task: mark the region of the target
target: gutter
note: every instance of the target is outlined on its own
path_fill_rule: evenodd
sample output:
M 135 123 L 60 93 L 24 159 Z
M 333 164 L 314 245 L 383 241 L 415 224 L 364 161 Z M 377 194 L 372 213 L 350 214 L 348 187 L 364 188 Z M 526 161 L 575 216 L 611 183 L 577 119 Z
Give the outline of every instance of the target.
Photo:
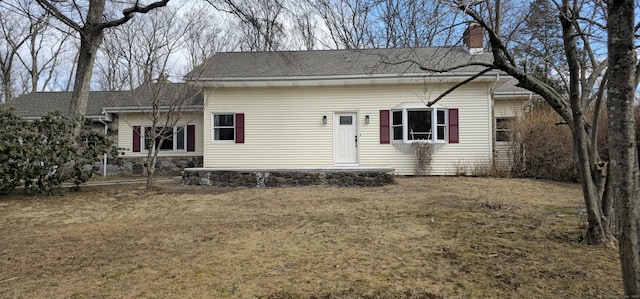
M 496 135 L 494 129 L 494 120 L 495 116 L 494 111 L 494 102 L 495 90 L 500 80 L 500 73 L 496 74 L 496 79 L 493 85 L 490 90 L 490 96 L 489 107 L 490 111 L 489 118 L 489 125 L 491 137 L 490 148 L 491 158 L 491 162 L 492 168 L 495 164 L 495 145 Z
M 331 75 L 309 76 L 280 76 L 258 77 L 205 77 L 192 79 L 184 78 L 190 82 L 207 81 L 219 82 L 258 81 L 294 81 L 317 80 L 334 80 L 357 79 L 388 78 L 394 79 L 401 78 L 414 78 L 437 77 L 468 77 L 477 74 L 477 72 L 448 72 L 438 73 L 438 75 L 432 75 L 436 73 L 422 72 L 420 73 L 402 73 L 380 74 L 372 74 L 364 75 L 360 74 L 354 75 Z
M 140 113 L 149 112 L 153 111 L 153 107 L 128 106 L 130 107 L 104 107 L 103 110 L 106 113 L 133 113 L 137 112 Z M 201 105 L 194 105 L 190 106 L 182 106 L 179 111 L 188 112 L 202 112 L 203 106 Z M 164 106 L 160 106 L 158 110 L 160 112 L 168 112 L 177 107 Z
M 108 114 L 104 114 L 105 113 L 106 113 L 103 109 L 103 114 L 105 115 L 101 116 L 96 116 L 92 115 L 88 116 L 85 116 L 85 119 L 91 120 L 93 122 L 97 122 L 104 123 L 104 121 L 110 122 L 113 120 L 112 119 Z M 25 116 L 23 117 L 19 117 L 21 118 L 29 121 L 38 120 L 42 119 L 42 116 Z
M 456 82 L 460 82 L 468 79 L 470 75 L 465 73 L 457 73 L 449 75 L 427 76 L 424 74 L 393 74 L 362 76 L 320 76 L 312 77 L 308 76 L 290 77 L 260 77 L 234 78 L 224 77 L 213 79 L 204 79 L 197 81 L 191 81 L 190 84 L 200 87 L 267 87 L 280 86 L 284 87 L 295 86 L 333 86 L 356 85 L 393 84 L 414 84 Z M 495 77 L 495 73 L 489 73 L 474 80 L 475 81 L 493 81 Z

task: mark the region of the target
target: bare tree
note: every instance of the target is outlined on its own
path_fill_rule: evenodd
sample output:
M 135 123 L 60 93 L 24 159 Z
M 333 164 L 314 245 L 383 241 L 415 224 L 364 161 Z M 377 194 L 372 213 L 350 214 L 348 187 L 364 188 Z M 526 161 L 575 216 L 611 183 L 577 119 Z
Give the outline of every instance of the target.
M 316 16 L 313 11 L 311 6 L 304 2 L 301 2 L 298 7 L 293 9 L 294 32 L 298 36 L 301 43 L 302 49 L 309 50 L 315 49 L 318 42 L 318 22 Z
M 181 16 L 181 25 L 185 29 L 184 39 L 185 51 L 188 58 L 188 69 L 193 69 L 204 62 L 208 58 L 217 52 L 234 50 L 239 41 L 235 40 L 229 25 L 222 22 L 220 17 L 217 12 L 212 11 L 205 6 L 196 6 L 196 9 L 189 9 L 185 14 Z
M 580 174 L 589 225 L 583 239 L 589 244 L 613 244 L 615 238 L 610 226 L 613 214 L 611 202 L 611 195 L 607 188 L 607 163 L 601 160 L 596 145 L 593 121 L 588 119 L 586 111 L 593 102 L 602 103 L 603 92 L 598 92 L 598 83 L 602 81 L 608 64 L 606 59 L 601 59 L 591 43 L 590 36 L 602 36 L 602 32 L 604 17 L 602 3 L 596 0 L 585 7 L 580 0 L 562 0 L 562 3 L 556 3 L 561 16 L 558 21 L 561 25 L 566 59 L 568 63 L 568 90 L 564 94 L 557 91 L 554 86 L 528 73 L 516 61 L 512 52 L 513 41 L 509 32 L 502 34 L 501 0 L 492 2 L 475 2 L 471 4 L 460 2 L 458 7 L 487 32 L 493 60 L 491 63 L 481 63 L 487 70 L 500 69 L 518 80 L 518 86 L 539 94 L 561 116 L 572 131 L 574 150 L 578 169 Z M 589 17 L 584 19 L 581 15 L 588 13 Z
M 14 4 L 10 7 L 2 5 L 0 9 L 0 73 L 2 97 L 2 103 L 8 102 L 13 99 L 14 89 L 14 63 L 20 49 L 30 38 L 28 29 L 31 24 L 24 25 L 23 17 L 16 11 Z
M 460 11 L 450 6 L 448 2 L 444 1 L 412 0 L 308 0 L 313 8 L 313 13 L 318 15 L 322 23 L 317 27 L 326 29 L 333 43 L 329 48 L 342 48 L 353 49 L 376 48 L 425 47 L 451 44 L 457 42 L 456 28 L 449 25 L 459 18 Z
M 248 1 L 228 0 L 207 0 L 214 8 L 220 11 L 228 13 L 236 17 L 243 33 L 243 42 L 241 45 L 241 50 L 258 51 L 272 51 L 280 49 L 281 43 L 285 37 L 283 21 L 284 4 L 284 0 L 252 0 Z
M 620 223 L 618 238 L 625 298 L 640 298 L 640 175 L 639 171 L 635 121 L 635 93 L 640 77 L 640 66 L 636 58 L 635 32 L 640 24 L 634 24 L 636 20 L 634 0 L 624 0 L 622 1 L 608 1 L 607 8 L 608 55 L 610 67 L 610 78 L 608 82 L 608 95 L 607 104 L 609 116 L 608 130 L 609 134 L 610 172 L 613 194 L 616 204 L 616 212 Z
M 139 106 L 144 107 L 141 111 L 149 122 L 147 126 L 140 128 L 134 133 L 144 137 L 144 147 L 146 151 L 145 167 L 147 179 L 146 184 L 147 189 L 151 188 L 160 152 L 166 148 L 177 149 L 189 151 L 187 138 L 194 138 L 195 131 L 190 131 L 188 123 L 193 120 L 183 120 L 186 113 L 200 111 L 203 100 L 201 90 L 183 83 L 172 83 L 162 76 L 157 82 L 144 84 L 132 91 L 133 102 L 137 102 Z M 177 126 L 182 121 L 188 125 Z
M 547 81 L 551 80 L 551 84 L 564 85 L 564 87 L 557 86 L 559 91 L 566 90 L 568 85 L 567 80 L 562 75 L 567 73 L 566 62 L 566 58 L 563 45 L 561 24 L 557 20 L 557 9 L 549 0 L 535 0 L 530 5 L 528 10 L 520 12 L 526 15 L 524 22 L 525 26 L 521 27 L 520 30 L 515 32 L 516 45 L 514 47 L 514 55 L 516 59 L 522 66 L 525 72 L 529 73 L 543 81 Z
M 144 14 L 154 9 L 165 6 L 169 0 L 155 1 L 148 4 L 143 4 L 138 1 L 131 2 L 127 1 L 122 1 L 125 8 L 121 10 L 123 16 L 109 20 L 105 20 L 106 10 L 106 0 L 100 0 L 90 1 L 88 4 L 75 1 L 36 0 L 44 9 L 67 26 L 80 35 L 80 44 L 77 68 L 76 68 L 74 85 L 69 112 L 74 115 L 81 116 L 85 116 L 90 86 L 91 76 L 97 52 L 102 42 L 105 29 L 119 26 L 125 23 L 134 17 L 136 13 Z
M 374 12 L 379 22 L 374 23 L 377 29 L 375 29 L 377 38 L 376 46 L 388 48 L 405 47 L 426 47 L 430 46 L 451 44 L 450 38 L 453 36 L 454 27 L 448 25 L 451 21 L 457 17 L 458 11 L 443 1 L 413 0 L 383 0 Z
M 19 4 L 20 13 L 29 25 L 27 34 L 28 38 L 24 45 L 25 50 L 16 55 L 26 73 L 22 80 L 24 92 L 35 92 L 39 90 L 45 90 L 53 79 L 58 75 L 57 70 L 66 60 L 65 54 L 72 36 L 67 33 L 57 30 L 51 26 L 51 15 L 45 12 L 32 1 L 26 1 Z
M 327 28 L 334 45 L 329 47 L 334 48 L 359 49 L 375 47 L 375 39 L 373 31 L 373 19 L 372 14 L 376 4 L 369 0 L 313 0 L 313 6 L 323 21 L 323 26 Z
M 123 89 L 132 90 L 142 84 L 151 82 L 170 69 L 176 66 L 170 64 L 180 59 L 170 59 L 177 56 L 182 48 L 185 41 L 184 37 L 188 27 L 184 25 L 178 17 L 176 9 L 172 8 L 167 9 L 150 12 L 145 19 L 136 19 L 117 27 L 106 29 L 110 32 L 104 39 L 104 47 L 100 47 L 100 54 L 96 62 L 99 81 L 103 89 L 110 90 L 119 90 Z

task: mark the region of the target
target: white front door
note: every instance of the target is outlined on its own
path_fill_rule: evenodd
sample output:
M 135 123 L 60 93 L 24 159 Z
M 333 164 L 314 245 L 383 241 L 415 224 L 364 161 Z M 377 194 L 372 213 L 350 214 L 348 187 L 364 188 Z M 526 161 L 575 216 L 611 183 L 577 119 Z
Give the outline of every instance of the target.
M 358 157 L 357 150 L 358 145 L 357 134 L 357 113 L 336 113 L 334 120 L 334 160 L 335 164 L 348 164 L 357 165 L 358 162 L 357 157 Z

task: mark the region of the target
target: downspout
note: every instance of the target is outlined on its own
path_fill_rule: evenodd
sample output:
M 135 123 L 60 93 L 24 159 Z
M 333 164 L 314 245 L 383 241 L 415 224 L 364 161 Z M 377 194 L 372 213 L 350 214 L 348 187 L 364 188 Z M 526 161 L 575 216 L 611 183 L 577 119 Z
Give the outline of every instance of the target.
M 494 93 L 497 85 L 500 80 L 500 73 L 496 73 L 496 79 L 493 85 L 490 90 L 490 100 L 489 107 L 490 111 L 489 122 L 489 126 L 491 138 L 490 147 L 490 166 L 492 167 L 494 166 L 495 154 L 494 150 L 495 148 L 495 143 L 494 120 Z
M 106 177 L 107 175 L 107 153 L 104 153 L 103 156 L 103 177 Z M 101 118 L 99 118 L 98 121 L 104 125 L 104 131 L 105 137 L 108 133 L 108 124 Z

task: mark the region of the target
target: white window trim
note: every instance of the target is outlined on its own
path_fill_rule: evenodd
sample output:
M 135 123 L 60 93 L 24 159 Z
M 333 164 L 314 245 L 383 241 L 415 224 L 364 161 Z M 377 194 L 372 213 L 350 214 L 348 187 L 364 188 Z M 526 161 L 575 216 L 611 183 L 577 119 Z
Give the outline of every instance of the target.
M 175 138 L 172 138 L 173 145 L 173 149 L 160 149 L 160 152 L 187 152 L 187 126 L 177 125 L 179 126 L 173 126 L 172 131 L 172 136 Z M 146 128 L 154 128 L 151 126 L 141 126 L 140 138 L 141 138 L 141 151 L 147 151 L 149 150 L 146 145 Z M 177 133 L 179 128 L 182 128 L 182 134 L 184 135 L 183 142 L 183 149 L 177 149 L 178 142 L 176 137 L 178 133 Z M 155 151 L 155 145 L 157 144 L 153 141 L 153 151 Z
M 393 143 L 414 143 L 418 142 L 427 143 L 435 143 L 444 144 L 448 143 L 448 132 L 449 128 L 448 109 L 439 107 L 423 108 L 425 107 L 417 108 L 408 108 L 404 106 L 400 108 L 395 108 L 390 110 L 391 120 L 390 119 L 391 141 Z M 431 132 L 431 139 L 413 140 L 409 138 L 410 134 L 407 121 L 408 121 L 408 115 L 409 111 L 426 111 L 431 110 L 432 125 Z M 402 127 L 403 135 L 402 140 L 396 140 L 394 134 L 393 113 L 398 111 L 402 111 Z M 439 125 L 437 124 L 437 111 L 444 111 L 445 120 L 444 125 L 440 125 L 445 127 L 444 139 L 437 139 L 437 130 Z
M 230 112 L 213 112 L 211 115 L 211 143 L 222 144 L 235 144 L 236 140 L 236 113 Z M 218 128 L 233 128 L 233 139 L 229 140 L 216 140 L 215 137 L 215 129 Z M 215 116 L 217 115 L 232 115 L 233 117 L 233 126 L 220 126 L 216 127 L 215 124 Z

